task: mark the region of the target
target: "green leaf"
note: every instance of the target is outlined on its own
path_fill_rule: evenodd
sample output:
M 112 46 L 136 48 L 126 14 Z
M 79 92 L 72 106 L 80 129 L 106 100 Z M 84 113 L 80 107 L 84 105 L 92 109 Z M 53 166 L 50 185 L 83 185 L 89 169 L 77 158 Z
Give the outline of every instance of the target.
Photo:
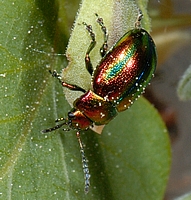
M 100 199 L 162 199 L 165 189 L 168 177 L 170 161 L 170 151 L 169 142 L 165 127 L 154 108 L 141 98 L 128 111 L 121 113 L 106 127 L 101 136 L 91 131 L 84 132 L 82 139 L 86 146 L 86 154 L 89 160 L 89 165 L 91 176 L 91 185 L 90 192 L 85 196 L 84 189 L 84 182 L 79 147 L 74 131 L 69 132 L 57 131 L 42 135 L 41 130 L 55 125 L 54 118 L 65 117 L 70 108 L 64 97 L 61 85 L 48 74 L 48 69 L 63 69 L 63 58 L 58 56 L 56 58 L 51 54 L 52 48 L 57 48 L 56 43 L 62 39 L 58 37 L 59 29 L 57 21 L 59 5 L 52 0 L 44 2 L 40 1 L 28 1 L 20 0 L 14 1 L 7 0 L 0 2 L 0 61 L 1 65 L 0 74 L 0 85 L 1 100 L 0 121 L 0 199 L 7 199 Z M 83 36 L 89 42 L 88 34 L 84 31 Z M 68 34 L 63 31 L 62 36 Z
M 103 1 L 99 0 L 94 3 L 88 0 L 83 0 L 77 16 L 71 36 L 69 42 L 66 53 L 67 58 L 69 61 L 68 67 L 64 69 L 62 74 L 63 78 L 66 82 L 72 83 L 80 86 L 83 88 L 87 89 L 91 88 L 91 77 L 85 67 L 83 69 L 84 63 L 84 55 L 85 55 L 91 40 L 90 36 L 84 25 L 82 23 L 84 22 L 93 27 L 93 31 L 96 37 L 96 45 L 90 54 L 92 63 L 95 68 L 101 59 L 100 52 L 100 48 L 103 43 L 103 33 L 100 29 L 100 27 L 96 21 L 97 20 L 96 13 L 103 18 L 106 27 L 109 35 L 108 44 L 109 50 L 126 32 L 135 27 L 135 23 L 137 19 L 138 13 L 138 8 L 135 1 L 129 0 L 115 1 L 111 0 Z M 78 92 L 68 91 L 68 89 L 64 89 L 64 92 L 69 103 L 72 105 L 73 101 L 81 94 Z M 148 21 L 148 16 L 146 11 L 146 3 L 142 4 L 142 12 L 145 13 L 142 23 L 146 24 L 147 28 L 149 25 Z M 78 77 L 76 80 L 76 75 Z M 145 7 L 143 8 L 143 4 Z

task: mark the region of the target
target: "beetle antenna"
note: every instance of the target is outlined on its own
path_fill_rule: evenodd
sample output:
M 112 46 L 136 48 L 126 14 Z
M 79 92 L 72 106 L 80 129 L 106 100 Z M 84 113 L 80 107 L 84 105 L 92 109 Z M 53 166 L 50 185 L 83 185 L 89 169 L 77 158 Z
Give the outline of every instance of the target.
M 84 150 L 84 146 L 80 138 L 80 133 L 79 130 L 76 134 L 79 144 L 80 148 L 80 150 L 82 158 L 82 164 L 84 175 L 85 182 L 85 186 L 84 190 L 86 194 L 87 193 L 89 192 L 90 181 L 89 178 L 90 180 L 90 175 L 89 170 L 87 158 L 86 158 Z
M 59 124 L 51 128 L 46 129 L 41 131 L 43 133 L 51 132 L 56 130 L 62 127 L 63 126 L 68 124 L 65 122 L 60 124 Z

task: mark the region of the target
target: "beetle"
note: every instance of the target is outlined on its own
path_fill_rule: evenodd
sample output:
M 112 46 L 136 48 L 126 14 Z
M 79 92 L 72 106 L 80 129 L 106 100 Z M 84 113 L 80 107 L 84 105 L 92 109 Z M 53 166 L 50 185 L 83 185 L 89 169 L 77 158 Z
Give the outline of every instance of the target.
M 94 70 L 89 56 L 96 43 L 95 36 L 91 25 L 87 25 L 84 21 L 83 23 L 90 35 L 91 41 L 85 56 L 85 64 L 88 71 L 92 77 L 92 90 L 87 91 L 76 85 L 67 83 L 63 81 L 61 76 L 55 71 L 51 72 L 52 76 L 58 79 L 63 87 L 65 87 L 71 90 L 80 91 L 84 93 L 73 102 L 73 107 L 69 113 L 68 111 L 68 118 L 61 118 L 56 120 L 55 122 L 63 121 L 63 122 L 51 128 L 46 129 L 41 132 L 45 133 L 50 132 L 60 128 L 65 125 L 68 127 L 62 130 L 68 130 L 72 129 L 77 131 L 76 135 L 79 143 L 82 157 L 83 167 L 85 179 L 85 192 L 89 192 L 90 180 L 90 174 L 82 142 L 80 138 L 80 131 L 88 129 L 96 125 L 104 125 L 109 123 L 118 113 L 128 109 L 141 94 L 150 81 L 154 73 L 156 67 L 157 61 L 156 48 L 154 42 L 148 32 L 141 28 L 141 20 L 143 16 L 140 10 L 135 24 L 135 28 L 125 33 L 108 52 L 108 43 L 107 45 L 108 37 L 107 30 L 102 19 L 96 13 L 98 25 L 99 24 L 104 35 L 104 42 L 100 50 L 102 58 L 100 62 Z

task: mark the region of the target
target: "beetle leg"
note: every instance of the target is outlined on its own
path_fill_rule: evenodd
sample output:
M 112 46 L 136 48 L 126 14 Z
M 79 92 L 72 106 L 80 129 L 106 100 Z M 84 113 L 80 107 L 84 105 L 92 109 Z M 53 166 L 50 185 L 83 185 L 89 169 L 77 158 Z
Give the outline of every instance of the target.
M 85 58 L 85 62 L 86 68 L 90 74 L 91 76 L 93 73 L 93 67 L 91 62 L 90 57 L 89 55 L 93 48 L 95 47 L 96 43 L 95 39 L 95 35 L 92 29 L 92 26 L 90 25 L 88 25 L 84 22 L 83 21 L 83 25 L 85 25 L 87 30 L 88 30 L 89 33 L 91 38 L 91 42 L 87 50 Z
M 82 88 L 74 84 L 69 84 L 61 80 L 61 78 L 60 74 L 58 74 L 54 69 L 53 73 L 50 69 L 49 71 L 52 75 L 53 77 L 57 78 L 62 85 L 64 87 L 68 88 L 68 89 L 76 91 L 80 91 L 84 93 L 87 91 Z
M 138 10 L 138 14 L 137 19 L 135 23 L 135 28 L 140 29 L 141 27 L 141 21 L 143 17 L 142 11 L 139 9 Z
M 108 48 L 108 43 L 107 45 L 108 39 L 108 37 L 107 30 L 103 22 L 103 19 L 99 17 L 97 13 L 94 14 L 97 16 L 97 21 L 98 23 L 101 27 L 101 29 L 104 34 L 104 42 L 101 48 L 100 49 L 100 53 L 102 57 L 104 57 L 106 53 Z

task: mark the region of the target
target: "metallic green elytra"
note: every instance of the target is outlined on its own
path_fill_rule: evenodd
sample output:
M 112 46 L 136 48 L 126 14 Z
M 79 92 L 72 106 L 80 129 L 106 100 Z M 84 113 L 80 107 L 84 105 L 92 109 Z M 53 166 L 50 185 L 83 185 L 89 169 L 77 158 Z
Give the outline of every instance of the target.
M 155 45 L 151 37 L 147 31 L 141 28 L 140 23 L 143 14 L 140 12 L 134 29 L 131 30 L 124 34 L 118 42 L 107 52 L 108 47 L 107 42 L 108 38 L 107 31 L 102 19 L 96 13 L 98 25 L 99 24 L 104 35 L 104 42 L 100 50 L 102 58 L 94 71 L 93 69 L 89 55 L 96 43 L 94 34 L 91 26 L 83 22 L 91 37 L 91 42 L 85 56 L 85 64 L 88 71 L 92 77 L 92 86 L 93 90 L 85 90 L 79 86 L 67 83 L 61 80 L 61 76 L 54 71 L 50 73 L 59 80 L 63 87 L 65 87 L 71 90 L 81 91 L 83 94 L 79 98 L 74 101 L 72 110 L 68 114 L 68 118 L 61 118 L 56 120 L 56 122 L 63 121 L 63 122 L 52 128 L 43 130 L 44 133 L 53 131 L 63 126 L 67 126 L 64 130 L 68 130 L 72 129 L 77 130 L 77 136 L 82 156 L 83 167 L 85 179 L 85 192 L 88 192 L 90 184 L 89 178 L 90 178 L 89 170 L 82 143 L 80 137 L 80 130 L 86 130 L 97 125 L 103 125 L 107 124 L 120 112 L 125 110 L 130 107 L 133 103 L 141 94 L 150 81 L 154 73 L 157 62 L 156 50 Z
M 140 28 L 136 28 L 128 32 L 121 38 L 105 56 L 100 63 L 94 72 L 93 77 L 93 91 L 98 95 L 112 103 L 118 112 L 126 110 L 143 91 L 150 81 L 154 73 L 156 66 L 156 62 L 157 62 L 155 46 L 153 41 L 150 35 L 145 30 Z

